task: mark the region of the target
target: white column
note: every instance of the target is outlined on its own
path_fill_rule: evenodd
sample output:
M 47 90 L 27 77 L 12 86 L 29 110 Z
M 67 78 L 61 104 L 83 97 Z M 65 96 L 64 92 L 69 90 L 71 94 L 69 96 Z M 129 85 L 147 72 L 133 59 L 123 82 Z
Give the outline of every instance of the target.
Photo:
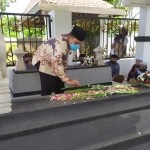
M 1 31 L 1 28 L 0 30 L 0 114 L 8 113 L 12 111 L 11 106 L 10 90 L 9 89 L 9 81 L 7 77 L 6 76 L 6 49 L 4 37 Z
M 150 28 L 149 30 L 150 24 L 150 6 L 146 7 L 141 7 L 140 10 L 140 14 L 139 27 L 138 36 L 150 36 Z M 150 69 L 150 60 L 149 62 L 150 54 L 150 41 L 148 42 L 137 42 L 136 47 L 136 57 L 140 57 L 139 56 L 143 57 L 143 61 L 146 62 L 147 62 L 148 66 L 148 69 Z
M 59 10 L 54 10 L 50 12 L 49 11 L 49 15 L 50 15 L 52 20 L 51 25 L 52 37 L 58 35 L 63 34 L 70 33 L 72 29 L 72 13 L 71 11 Z M 72 65 L 73 64 L 72 59 L 72 54 L 70 54 L 68 62 L 69 65 Z
M 0 66 L 2 73 L 3 78 L 6 77 L 6 47 L 4 37 L 2 33 L 1 27 L 0 29 Z
M 107 32 L 106 34 L 107 28 L 106 23 L 105 25 L 104 22 L 103 18 L 107 18 L 110 16 L 108 15 L 99 15 L 100 19 L 101 17 L 100 22 L 100 28 L 101 26 L 100 31 L 100 46 L 103 48 L 105 48 L 106 44 L 108 44 L 107 47 L 108 45 L 108 52 L 107 50 L 106 55 L 110 55 L 109 54 L 111 50 L 111 43 L 110 39 L 111 39 L 109 35 L 108 36 L 107 38 Z M 106 26 L 105 31 L 102 31 L 103 28 L 104 30 L 104 26 L 105 28 Z M 107 42 L 108 39 L 108 43 Z
M 72 12 L 63 10 L 54 10 L 50 12 L 49 13 L 50 17 L 51 16 L 52 21 L 51 25 L 52 33 L 52 37 L 56 35 L 58 35 L 68 33 L 72 30 Z

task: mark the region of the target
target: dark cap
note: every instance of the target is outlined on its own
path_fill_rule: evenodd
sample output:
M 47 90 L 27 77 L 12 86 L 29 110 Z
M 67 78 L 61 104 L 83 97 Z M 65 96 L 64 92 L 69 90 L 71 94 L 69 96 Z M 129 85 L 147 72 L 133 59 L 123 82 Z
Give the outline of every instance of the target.
M 23 56 L 24 59 L 28 57 L 32 57 L 31 54 L 27 53 Z
M 84 30 L 80 27 L 75 25 L 72 30 L 71 33 L 74 37 L 80 41 L 82 41 L 86 38 L 87 34 L 86 34 L 85 30 Z
M 79 57 L 85 57 L 85 54 L 80 54 Z
M 117 58 L 118 60 L 118 55 L 111 55 L 111 58 Z

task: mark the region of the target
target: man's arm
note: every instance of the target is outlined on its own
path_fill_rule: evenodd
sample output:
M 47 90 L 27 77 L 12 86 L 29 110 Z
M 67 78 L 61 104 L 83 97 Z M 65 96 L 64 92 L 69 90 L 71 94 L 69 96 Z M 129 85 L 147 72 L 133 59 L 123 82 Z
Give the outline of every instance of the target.
M 135 84 L 136 82 L 137 76 L 138 78 L 138 73 L 136 71 L 133 75 L 132 79 L 131 80 L 131 84 Z
M 63 61 L 62 57 L 66 55 L 66 51 L 65 53 L 62 49 L 64 48 L 62 47 L 57 46 L 57 50 L 55 52 L 51 62 L 51 65 L 57 77 L 58 76 L 64 83 L 65 81 L 68 85 L 73 86 L 80 86 L 80 83 L 75 79 L 70 80 L 68 76 L 66 74 L 64 68 Z
M 135 70 L 135 66 L 134 64 L 128 74 L 127 81 L 129 81 L 133 74 Z
M 116 47 L 116 41 L 114 41 L 111 45 L 111 49 L 112 49 Z
M 113 79 L 120 74 L 120 65 L 118 63 L 117 69 L 116 67 L 115 74 L 113 75 Z

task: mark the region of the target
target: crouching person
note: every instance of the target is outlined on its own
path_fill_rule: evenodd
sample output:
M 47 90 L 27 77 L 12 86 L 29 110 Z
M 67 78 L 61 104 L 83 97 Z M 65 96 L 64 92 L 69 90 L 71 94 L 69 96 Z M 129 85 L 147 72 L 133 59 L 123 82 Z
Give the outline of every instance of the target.
M 130 79 L 132 79 L 133 74 L 139 69 L 140 65 L 140 64 L 143 60 L 143 59 L 139 57 L 140 58 L 136 58 L 136 62 L 132 67 L 128 74 L 127 80 L 129 83 Z
M 137 82 L 137 77 L 143 73 L 148 73 L 147 67 L 147 63 L 143 62 L 141 62 L 140 65 L 139 69 L 134 73 L 131 80 L 130 81 L 131 84 L 136 84 Z

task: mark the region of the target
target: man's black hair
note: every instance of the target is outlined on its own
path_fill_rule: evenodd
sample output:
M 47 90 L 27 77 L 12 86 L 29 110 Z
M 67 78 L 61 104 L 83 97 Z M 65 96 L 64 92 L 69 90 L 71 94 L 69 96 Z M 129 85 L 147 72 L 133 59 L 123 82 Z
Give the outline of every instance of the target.
M 111 55 L 111 58 L 117 58 L 118 60 L 118 55 Z
M 79 57 L 85 57 L 85 54 L 80 54 Z
M 28 53 L 27 53 L 23 56 L 23 60 L 24 59 L 28 57 L 32 57 L 32 55 Z

